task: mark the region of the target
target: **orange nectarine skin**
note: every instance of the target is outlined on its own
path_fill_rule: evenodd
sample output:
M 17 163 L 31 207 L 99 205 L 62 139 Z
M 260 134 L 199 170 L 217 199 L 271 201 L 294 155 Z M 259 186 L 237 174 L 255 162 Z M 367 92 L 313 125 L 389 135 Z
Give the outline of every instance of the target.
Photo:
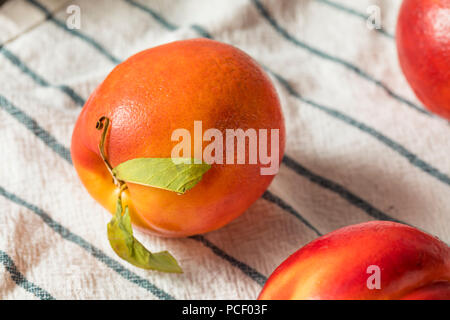
M 428 109 L 450 120 L 450 0 L 404 0 L 401 7 L 397 23 L 396 38 L 399 61 L 407 80 L 418 97 Z
M 450 249 L 445 243 L 415 228 L 398 223 L 375 221 L 341 228 L 313 241 L 293 254 L 276 269 L 266 283 L 258 299 L 442 299 L 449 298 L 450 290 Z M 368 289 L 367 280 L 373 273 L 366 270 L 371 264 L 380 267 L 381 289 Z
M 174 42 L 140 52 L 117 66 L 93 93 L 82 110 L 74 130 L 71 149 L 72 159 L 81 180 L 91 195 L 109 211 L 114 212 L 119 191 L 115 185 L 100 156 L 98 146 L 102 132 L 95 129 L 97 120 L 103 116 L 110 117 L 111 125 L 106 141 L 106 152 L 113 167 L 128 160 L 143 157 L 163 157 L 170 158 L 172 149 L 178 142 L 171 142 L 171 134 L 175 129 L 184 128 L 191 132 L 193 150 L 194 120 L 202 120 L 204 131 L 210 128 L 217 128 L 225 135 L 225 129 L 280 129 L 280 162 L 283 155 L 285 139 L 284 121 L 275 89 L 262 69 L 245 53 L 229 45 L 207 39 L 195 39 Z M 129 206 L 133 224 L 152 232 L 166 236 L 186 236 L 210 231 L 221 227 L 240 215 L 265 191 L 274 176 L 260 176 L 261 164 L 251 165 L 213 164 L 200 183 L 183 195 L 159 189 L 128 183 L 128 188 L 123 195 L 123 203 Z M 204 142 L 203 147 L 210 143 Z

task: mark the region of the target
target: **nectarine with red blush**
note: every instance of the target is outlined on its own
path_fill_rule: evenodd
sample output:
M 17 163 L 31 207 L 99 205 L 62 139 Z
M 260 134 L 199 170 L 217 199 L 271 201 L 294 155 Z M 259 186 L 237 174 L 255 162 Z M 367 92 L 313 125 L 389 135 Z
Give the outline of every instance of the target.
M 374 221 L 345 227 L 332 232 L 313 241 L 294 253 L 275 270 L 266 283 L 258 299 L 324 299 L 329 300 L 356 299 L 360 300 L 385 299 L 449 299 L 450 289 L 450 248 L 442 241 L 418 229 L 402 224 L 391 222 Z
M 277 94 L 269 78 L 259 65 L 249 56 L 233 46 L 207 39 L 191 39 L 162 45 L 136 54 L 117 66 L 91 95 L 82 110 L 74 129 L 71 148 L 73 163 L 83 184 L 91 195 L 110 212 L 115 212 L 120 188 L 115 184 L 99 150 L 100 133 L 95 126 L 100 117 L 110 119 L 111 123 L 105 147 L 105 152 L 112 167 L 134 159 L 143 158 L 171 158 L 176 143 L 172 139 L 173 131 L 180 129 L 193 137 L 199 134 L 195 129 L 195 124 L 201 121 L 203 130 L 214 129 L 225 136 L 227 129 L 279 130 L 279 147 L 275 160 L 278 166 L 283 156 L 285 137 L 284 119 Z M 260 162 L 253 164 L 247 162 L 243 164 L 233 163 L 214 164 L 195 187 L 182 195 L 166 190 L 129 182 L 122 194 L 122 203 L 128 207 L 133 224 L 158 235 L 177 237 L 203 233 L 220 228 L 243 213 L 266 189 L 275 175 L 263 175 L 260 170 L 267 166 Z M 200 147 L 205 147 L 205 142 L 200 135 Z M 188 145 L 196 148 L 194 141 Z
M 450 0 L 404 0 L 399 13 L 396 31 L 396 39 L 399 62 L 406 78 L 416 95 L 429 110 L 445 118 L 450 120 Z

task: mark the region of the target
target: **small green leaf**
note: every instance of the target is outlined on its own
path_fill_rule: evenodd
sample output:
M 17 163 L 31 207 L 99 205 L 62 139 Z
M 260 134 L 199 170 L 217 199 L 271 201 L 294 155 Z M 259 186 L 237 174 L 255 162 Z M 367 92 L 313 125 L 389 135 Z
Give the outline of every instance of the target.
M 170 158 L 136 158 L 120 164 L 113 169 L 113 173 L 117 179 L 128 182 L 154 187 L 176 192 L 182 194 L 196 185 L 202 178 L 203 174 L 207 172 L 212 166 L 205 163 L 195 164 L 194 159 L 183 158 L 175 159 L 176 163 Z
M 152 254 L 139 241 L 134 238 L 128 208 L 126 205 L 124 215 L 122 215 L 122 205 L 120 197 L 117 203 L 116 213 L 110 222 L 107 227 L 108 238 L 111 246 L 118 256 L 139 268 L 172 273 L 181 273 L 183 272 L 176 260 L 169 252 L 165 251 Z

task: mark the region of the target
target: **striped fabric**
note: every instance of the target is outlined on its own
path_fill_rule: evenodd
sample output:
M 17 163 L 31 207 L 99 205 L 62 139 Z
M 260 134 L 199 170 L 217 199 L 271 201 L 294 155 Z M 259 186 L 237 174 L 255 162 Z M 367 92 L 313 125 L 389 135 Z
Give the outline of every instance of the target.
M 404 80 L 397 62 L 394 34 L 400 0 L 301 0 L 297 1 L 221 0 L 158 1 L 132 0 L 63 1 L 57 0 L 11 0 L 0 8 L 0 257 L 0 299 L 255 299 L 273 269 L 290 254 L 316 237 L 347 225 L 376 219 L 398 221 L 418 227 L 448 242 L 450 238 L 450 125 L 425 111 Z M 76 118 L 89 95 L 114 66 L 138 51 L 171 41 L 205 36 L 234 45 L 253 56 L 271 76 L 281 99 L 287 126 L 287 151 L 279 173 L 267 192 L 240 218 L 218 231 L 183 239 L 163 239 L 136 232 L 136 236 L 153 251 L 167 249 L 178 258 L 185 271 L 182 275 L 161 274 L 138 269 L 119 259 L 110 248 L 106 236 L 106 225 L 111 217 L 84 190 L 73 168 L 69 151 L 71 135 Z M 382 29 L 371 30 L 366 26 L 367 6 L 377 4 L 381 8 Z M 71 3 L 81 7 L 81 29 L 68 29 L 66 9 Z

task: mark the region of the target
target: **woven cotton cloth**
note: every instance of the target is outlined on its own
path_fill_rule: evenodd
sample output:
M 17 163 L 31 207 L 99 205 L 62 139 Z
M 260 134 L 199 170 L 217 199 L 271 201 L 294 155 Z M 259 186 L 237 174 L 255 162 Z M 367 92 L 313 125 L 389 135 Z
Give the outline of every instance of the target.
M 394 39 L 396 18 L 401 1 L 395 0 L 212 1 L 81 0 L 77 1 L 42 0 L 10 0 L 0 8 L 0 237 L 0 299 L 255 299 L 270 273 L 293 252 L 319 236 L 348 225 L 378 219 L 400 221 L 422 229 L 448 242 L 450 238 L 450 127 L 448 122 L 425 112 L 404 78 L 399 67 Z M 240 217 L 218 231 L 185 239 L 166 239 L 135 232 L 136 237 L 153 252 L 168 249 L 185 269 L 182 275 L 164 274 L 138 269 L 117 257 L 110 247 L 106 235 L 106 225 L 112 217 L 89 196 L 79 180 L 71 163 L 69 148 L 74 124 L 84 102 L 117 63 L 142 50 L 172 41 L 199 37 L 209 37 L 235 46 L 245 51 L 266 68 L 279 94 L 286 121 L 287 134 L 286 157 L 269 190 Z M 367 24 L 368 8 L 376 4 L 380 10 L 381 29 L 370 29 Z M 67 9 L 71 4 L 80 9 L 80 29 L 68 29 L 67 22 L 75 12 Z

